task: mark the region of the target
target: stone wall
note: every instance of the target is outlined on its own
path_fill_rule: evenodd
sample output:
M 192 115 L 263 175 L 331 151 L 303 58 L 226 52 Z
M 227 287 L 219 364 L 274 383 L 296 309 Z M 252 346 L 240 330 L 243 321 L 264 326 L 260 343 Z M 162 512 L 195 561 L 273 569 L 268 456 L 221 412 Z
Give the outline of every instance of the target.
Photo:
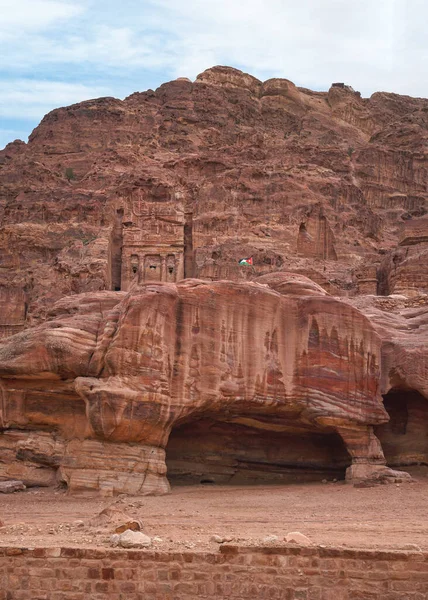
M 276 599 L 281 600 L 401 600 L 405 599 L 426 600 L 428 587 L 428 552 L 358 550 L 324 548 L 278 547 L 253 548 L 249 547 L 223 546 L 219 552 L 168 552 L 62 548 L 0 548 L 0 600 L 150 600 L 211 599 L 234 598 L 238 600 Z

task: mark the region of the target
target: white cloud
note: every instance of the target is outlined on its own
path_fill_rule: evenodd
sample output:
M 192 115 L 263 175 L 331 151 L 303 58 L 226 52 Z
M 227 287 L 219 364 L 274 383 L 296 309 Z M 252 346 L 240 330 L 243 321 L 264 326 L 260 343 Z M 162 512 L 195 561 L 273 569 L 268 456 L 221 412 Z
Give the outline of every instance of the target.
M 188 0 L 182 3 L 175 0 L 155 0 L 154 2 L 170 19 L 163 19 L 160 12 L 157 27 L 176 36 L 175 74 L 193 75 L 207 67 L 206 58 L 211 56 L 217 64 L 238 64 L 262 78 L 273 74 L 289 78 L 303 85 L 315 85 L 325 90 L 332 81 L 341 80 L 348 81 L 367 95 L 379 89 L 411 94 L 428 95 L 428 82 L 425 72 L 428 56 L 428 43 L 423 24 L 428 20 L 428 9 L 422 0 L 412 0 L 411 11 L 407 0 L 360 0 L 354 3 L 343 0 L 247 0 L 244 4 L 227 0 Z
M 264 80 L 274 76 L 287 78 L 299 85 L 326 90 L 333 81 L 345 81 L 368 96 L 378 89 L 417 96 L 428 96 L 426 69 L 428 62 L 428 37 L 425 30 L 428 19 L 428 4 L 423 0 L 274 0 L 120 0 L 31 0 L 0 0 L 0 55 L 3 59 L 0 71 L 5 74 L 0 90 L 0 115 L 20 119 L 23 113 L 39 120 L 49 108 L 104 94 L 119 96 L 149 87 L 148 81 L 161 83 L 177 76 L 195 78 L 198 73 L 216 64 L 237 66 Z M 38 80 L 37 84 L 24 83 L 31 78 Z
M 65 30 L 59 39 L 54 39 L 41 35 L 30 36 L 27 40 L 25 45 L 15 49 L 12 59 L 17 68 L 30 67 L 37 68 L 41 63 L 52 70 L 57 64 L 80 65 L 91 65 L 93 69 L 119 68 L 124 71 L 134 68 L 161 69 L 172 69 L 176 67 L 177 57 L 174 50 L 174 44 L 152 35 L 152 33 L 140 34 L 129 27 L 118 27 L 106 25 L 94 25 L 89 32 L 69 33 Z M 67 76 L 71 71 L 67 70 Z
M 425 24 L 428 19 L 428 9 L 423 0 L 412 0 L 410 9 L 408 0 L 360 0 L 354 3 L 342 0 L 248 0 L 244 3 L 238 0 L 147 0 L 137 3 L 132 0 L 123 0 L 120 6 L 108 0 L 103 3 L 103 10 L 92 0 L 81 0 L 75 3 L 49 0 L 0 0 L 0 6 L 18 6 L 25 16 L 25 23 L 35 20 L 35 29 L 11 49 L 11 63 L 18 68 L 63 64 L 92 66 L 95 72 L 111 68 L 129 72 L 139 69 L 165 71 L 165 77 L 183 75 L 192 76 L 215 64 L 239 65 L 262 79 L 274 75 L 290 78 L 301 85 L 314 86 L 325 89 L 334 80 L 346 80 L 367 95 L 378 89 L 382 89 L 417 95 L 428 95 L 428 81 L 424 74 L 428 56 Z M 57 29 L 57 35 L 47 35 L 39 29 L 61 19 L 68 19 L 67 26 Z M 17 24 L 18 7 L 5 20 Z M 85 17 L 74 22 L 77 15 Z
M 109 91 L 107 88 L 70 83 L 46 81 L 27 80 L 0 81 L 0 116 L 7 118 L 19 116 L 20 119 L 40 119 L 46 113 L 54 108 L 97 97 L 109 95 Z
M 0 36 L 15 37 L 19 37 L 25 34 L 48 28 L 59 21 L 69 19 L 75 17 L 83 12 L 83 7 L 76 3 L 71 3 L 64 0 L 0 0 Z

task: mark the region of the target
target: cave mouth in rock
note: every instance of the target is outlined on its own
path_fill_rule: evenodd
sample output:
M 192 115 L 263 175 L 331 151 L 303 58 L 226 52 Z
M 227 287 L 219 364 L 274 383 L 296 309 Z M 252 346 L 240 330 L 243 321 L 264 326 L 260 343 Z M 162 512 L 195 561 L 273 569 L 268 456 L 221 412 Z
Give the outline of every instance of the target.
M 340 436 L 336 432 L 309 431 L 299 427 L 279 432 L 245 425 L 240 423 L 223 421 L 213 418 L 204 417 L 178 426 L 172 430 L 166 450 L 167 477 L 172 486 L 201 484 L 209 486 L 214 484 L 227 485 L 261 485 L 344 479 L 346 469 L 352 462 Z
M 415 390 L 391 389 L 384 397 L 384 406 L 390 417 L 390 421 L 375 428 L 375 432 L 381 443 L 388 466 L 393 467 L 416 465 L 421 464 L 428 465 L 428 400 Z

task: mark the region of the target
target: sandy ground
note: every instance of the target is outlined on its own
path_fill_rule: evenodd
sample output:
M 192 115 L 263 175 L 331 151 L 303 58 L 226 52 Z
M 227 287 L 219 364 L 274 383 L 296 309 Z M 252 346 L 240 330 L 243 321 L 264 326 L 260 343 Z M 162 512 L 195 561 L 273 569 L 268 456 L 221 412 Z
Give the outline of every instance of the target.
M 343 482 L 337 482 L 251 487 L 210 486 L 176 487 L 169 496 L 104 498 L 74 497 L 65 492 L 39 488 L 8 495 L 0 495 L 0 519 L 5 524 L 0 529 L 0 545 L 37 546 L 108 547 L 117 522 L 94 519 L 103 509 L 110 506 L 122 517 L 120 510 L 133 518 L 141 520 L 144 533 L 156 538 L 152 545 L 160 550 L 191 548 L 205 550 L 219 546 L 210 539 L 214 534 L 233 538 L 234 543 L 262 543 L 267 536 L 277 536 L 280 544 L 287 532 L 300 531 L 306 535 L 316 544 L 362 548 L 403 548 L 410 543 L 428 551 L 428 467 L 409 470 L 416 479 L 415 483 L 384 485 L 368 488 L 357 488 Z

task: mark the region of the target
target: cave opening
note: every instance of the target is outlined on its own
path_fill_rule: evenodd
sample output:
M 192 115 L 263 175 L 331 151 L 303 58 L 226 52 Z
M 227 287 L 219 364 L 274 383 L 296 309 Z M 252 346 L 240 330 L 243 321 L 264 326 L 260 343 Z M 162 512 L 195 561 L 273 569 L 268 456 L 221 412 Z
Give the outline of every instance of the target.
M 123 208 L 118 208 L 115 213 L 109 247 L 110 279 L 110 288 L 115 291 L 121 291 L 122 264 L 123 229 L 123 220 L 124 212 Z
M 261 485 L 344 479 L 346 469 L 351 463 L 351 459 L 340 436 L 336 432 L 316 430 L 311 431 L 296 427 L 287 431 L 274 431 L 246 425 L 241 423 L 224 421 L 209 417 L 204 417 L 177 426 L 172 430 L 166 450 L 167 476 L 172 486 L 201 484 L 240 485 Z
M 185 212 L 184 237 L 184 278 L 190 278 L 194 276 L 194 262 L 193 239 L 193 212 Z
M 381 443 L 388 466 L 393 467 L 416 465 L 420 464 L 428 465 L 428 401 L 418 391 L 394 388 L 384 395 L 384 406 L 390 417 L 390 421 L 375 428 L 375 432 Z

